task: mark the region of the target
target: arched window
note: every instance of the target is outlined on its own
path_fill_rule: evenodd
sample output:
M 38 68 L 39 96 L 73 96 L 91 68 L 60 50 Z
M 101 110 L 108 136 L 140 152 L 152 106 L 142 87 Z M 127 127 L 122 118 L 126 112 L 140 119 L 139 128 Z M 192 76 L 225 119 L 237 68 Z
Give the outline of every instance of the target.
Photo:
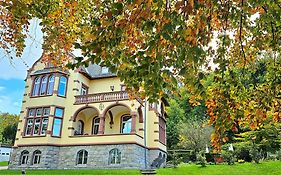
M 29 153 L 27 150 L 25 150 L 21 152 L 20 161 L 20 165 L 23 165 L 28 163 L 28 159 Z
M 80 120 L 79 119 L 77 129 L 78 135 L 83 135 L 84 133 L 84 122 Z
M 41 78 L 39 77 L 37 77 L 34 81 L 33 89 L 32 96 L 36 96 L 39 95 L 39 91 Z
M 76 165 L 78 165 L 87 164 L 88 154 L 89 153 L 85 150 L 80 150 L 79 152 L 78 150 L 76 161 Z
M 121 153 L 117 148 L 113 148 L 115 149 L 110 150 L 109 155 L 109 164 L 120 164 L 121 162 Z
M 130 115 L 126 115 L 122 117 L 121 129 L 121 133 L 131 133 L 132 121 L 132 119 Z
M 41 151 L 37 150 L 35 151 L 34 151 L 32 160 L 32 164 L 40 164 L 41 156 Z
M 96 117 L 94 119 L 93 117 L 92 126 L 92 134 L 97 135 L 98 133 L 99 128 L 100 118 Z
M 41 95 L 45 95 L 46 94 L 47 86 L 47 82 L 48 78 L 49 77 L 46 76 L 42 77 L 41 83 L 40 94 Z
M 48 83 L 47 95 L 52 95 L 53 93 L 54 84 L 55 78 L 52 74 L 49 78 Z
M 65 76 L 61 76 L 59 81 L 58 94 L 60 96 L 65 96 L 66 94 L 67 79 Z

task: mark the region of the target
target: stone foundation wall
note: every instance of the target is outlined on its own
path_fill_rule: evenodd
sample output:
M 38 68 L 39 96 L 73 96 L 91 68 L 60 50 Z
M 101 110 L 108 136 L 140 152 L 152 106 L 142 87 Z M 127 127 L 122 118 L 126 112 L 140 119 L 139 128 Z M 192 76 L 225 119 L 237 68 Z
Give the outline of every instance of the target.
M 80 169 L 84 168 L 93 169 L 145 169 L 145 160 L 144 156 L 145 152 L 145 148 L 135 144 L 124 144 L 122 145 L 105 145 L 83 146 L 71 146 L 63 147 L 47 146 L 25 147 L 21 147 L 14 149 L 11 159 L 11 164 L 9 165 L 9 169 Z M 109 164 L 109 151 L 116 148 L 121 152 L 121 164 Z M 77 156 L 77 152 L 81 150 L 87 150 L 88 154 L 87 164 L 81 165 L 76 165 Z M 147 156 L 147 169 L 151 165 L 153 161 L 159 156 L 159 152 L 165 153 L 159 150 L 146 150 Z M 32 165 L 33 159 L 32 161 L 33 153 L 35 150 L 39 150 L 42 152 L 40 164 L 36 165 Z M 20 165 L 21 151 L 27 150 L 29 153 L 28 163 L 25 165 Z

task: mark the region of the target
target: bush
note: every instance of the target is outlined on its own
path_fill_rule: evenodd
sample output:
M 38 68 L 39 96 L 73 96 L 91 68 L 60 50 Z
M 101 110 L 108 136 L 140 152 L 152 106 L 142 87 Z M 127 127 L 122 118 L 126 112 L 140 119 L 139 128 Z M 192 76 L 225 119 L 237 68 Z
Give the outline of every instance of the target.
M 262 158 L 262 154 L 261 153 L 255 145 L 253 145 L 253 146 L 250 150 L 250 154 L 255 163 L 259 163 L 260 159 Z
M 197 154 L 197 158 L 198 164 L 200 164 L 202 167 L 206 167 L 207 161 L 206 160 L 205 153 L 204 152 L 200 152 Z
M 230 151 L 223 151 L 222 155 L 224 158 L 224 159 L 228 164 L 229 165 L 233 165 L 235 161 L 235 159 L 234 152 Z
M 276 157 L 280 162 L 281 160 L 281 150 L 280 150 L 278 151 L 277 152 L 277 157 Z

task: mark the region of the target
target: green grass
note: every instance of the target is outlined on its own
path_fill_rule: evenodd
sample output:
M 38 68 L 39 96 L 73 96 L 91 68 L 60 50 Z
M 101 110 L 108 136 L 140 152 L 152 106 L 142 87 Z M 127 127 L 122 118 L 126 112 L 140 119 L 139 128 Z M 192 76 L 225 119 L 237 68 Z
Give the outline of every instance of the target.
M 193 165 L 184 165 L 174 169 L 170 168 L 166 169 L 161 169 L 157 170 L 157 175 L 281 175 L 281 162 L 264 162 L 260 164 L 254 164 L 250 163 L 231 165 L 233 166 L 227 165 L 209 165 L 204 168 L 199 167 L 201 166 Z M 27 170 L 27 175 L 85 175 L 112 175 L 110 174 L 119 175 L 140 175 L 139 170 Z M 0 175 L 20 175 L 20 171 L 5 170 L 1 170 Z
M 4 162 L 0 162 L 0 166 L 8 166 L 8 161 L 2 161 Z

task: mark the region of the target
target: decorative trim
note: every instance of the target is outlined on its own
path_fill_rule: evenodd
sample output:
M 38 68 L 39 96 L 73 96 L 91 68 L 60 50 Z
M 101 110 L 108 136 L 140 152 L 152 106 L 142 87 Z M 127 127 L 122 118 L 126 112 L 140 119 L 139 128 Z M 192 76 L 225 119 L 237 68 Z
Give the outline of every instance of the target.
M 26 92 L 23 96 L 27 96 Z
M 80 83 L 80 81 L 78 80 L 73 80 L 74 83 Z
M 76 128 L 72 127 L 68 127 L 68 130 L 74 130 Z
M 15 140 L 19 140 L 19 138 L 15 138 Z
M 159 122 L 154 122 L 154 124 L 159 124 Z
M 20 131 L 20 129 L 17 129 L 17 131 Z
M 154 142 L 159 142 L 159 139 L 154 139 Z
M 51 130 L 47 130 L 46 133 L 47 134 L 49 135 L 53 132 Z
M 73 144 L 19 144 L 15 146 L 12 147 L 15 148 L 22 147 L 26 147 L 43 146 L 50 146 L 61 147 L 78 146 L 87 146 L 104 145 L 116 145 L 121 144 L 119 145 L 124 144 L 135 144 L 144 148 L 151 150 L 159 150 L 164 152 L 167 153 L 167 151 L 160 149 L 162 148 L 152 147 L 146 147 L 143 145 L 136 142 L 114 142 L 110 143 L 106 142 L 101 142 L 99 143 L 94 143 L 96 144 L 90 143 Z
M 159 133 L 159 131 L 155 130 L 154 133 Z
M 144 131 L 144 128 L 139 128 L 139 131 Z
M 92 134 L 93 135 L 80 135 L 68 136 L 71 138 L 87 137 L 94 137 L 109 136 L 118 136 L 131 135 L 135 135 L 143 139 L 143 137 L 138 134 L 134 133 L 124 133 L 126 134 L 122 133 L 118 133 L 116 134 L 102 134 L 98 135 L 100 134 L 96 135 Z
M 79 91 L 79 89 L 77 88 L 73 88 L 73 91 Z

